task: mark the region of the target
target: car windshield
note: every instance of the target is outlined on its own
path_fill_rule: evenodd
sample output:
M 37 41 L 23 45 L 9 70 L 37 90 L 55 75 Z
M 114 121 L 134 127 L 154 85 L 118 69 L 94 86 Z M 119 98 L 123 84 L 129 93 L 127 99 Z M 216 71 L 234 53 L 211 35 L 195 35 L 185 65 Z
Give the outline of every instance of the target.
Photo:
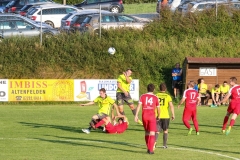
M 88 16 L 84 19 L 83 23 L 89 23 L 91 19 L 91 18 L 92 17 Z
M 21 9 L 20 11 L 24 11 L 27 10 L 32 6 L 34 5 L 26 5 L 22 8 Z
M 29 12 L 28 15 L 32 15 L 38 10 L 36 8 L 32 8 Z
M 62 20 L 67 20 L 71 15 L 72 17 L 73 13 L 69 13 L 64 17 L 63 16 Z
M 15 1 L 11 1 L 5 6 L 8 7 L 9 7 L 14 4 Z
M 2 6 L 6 6 L 9 2 L 7 0 L 6 2 L 2 2 L 1 5 Z

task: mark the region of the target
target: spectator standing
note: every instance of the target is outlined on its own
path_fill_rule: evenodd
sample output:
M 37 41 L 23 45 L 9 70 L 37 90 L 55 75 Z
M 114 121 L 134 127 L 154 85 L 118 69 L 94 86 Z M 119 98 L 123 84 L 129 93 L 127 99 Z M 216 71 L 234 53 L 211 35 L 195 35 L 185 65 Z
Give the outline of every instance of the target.
M 174 90 L 174 95 L 175 99 L 177 98 L 177 94 L 179 94 L 180 84 L 180 83 L 182 80 L 182 69 L 180 67 L 180 63 L 178 63 L 174 66 L 176 67 L 172 69 L 172 87 Z

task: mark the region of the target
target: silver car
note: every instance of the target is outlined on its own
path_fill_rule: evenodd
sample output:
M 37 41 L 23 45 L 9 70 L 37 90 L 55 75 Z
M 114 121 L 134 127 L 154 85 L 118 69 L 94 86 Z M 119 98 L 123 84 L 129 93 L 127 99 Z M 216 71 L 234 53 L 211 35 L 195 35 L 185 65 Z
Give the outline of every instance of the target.
M 142 19 L 137 17 L 124 14 L 117 14 L 111 13 L 113 14 L 102 14 L 101 19 L 101 27 L 104 29 L 117 28 L 121 28 L 125 27 L 135 29 L 143 29 L 145 25 L 152 21 L 147 19 Z M 88 16 L 87 16 L 81 25 L 80 30 L 82 32 L 91 32 L 98 33 L 100 24 L 100 14 L 93 14 Z
M 59 34 L 59 31 L 44 23 L 36 22 L 29 19 L 25 17 L 19 15 L 15 15 L 1 14 L 0 17 L 0 38 L 5 38 L 13 36 L 24 36 L 26 37 L 39 36 L 41 32 L 41 26 L 42 28 L 42 32 L 44 35 L 51 36 Z
M 97 9 L 89 9 L 85 10 L 81 10 L 77 12 L 72 12 L 68 14 L 64 17 L 62 18 L 61 23 L 61 29 L 67 31 L 73 31 L 80 28 L 80 25 L 87 16 L 93 14 L 99 13 L 99 10 Z M 105 13 L 108 14 L 106 13 L 110 13 L 112 12 L 102 10 L 101 12 L 105 14 Z

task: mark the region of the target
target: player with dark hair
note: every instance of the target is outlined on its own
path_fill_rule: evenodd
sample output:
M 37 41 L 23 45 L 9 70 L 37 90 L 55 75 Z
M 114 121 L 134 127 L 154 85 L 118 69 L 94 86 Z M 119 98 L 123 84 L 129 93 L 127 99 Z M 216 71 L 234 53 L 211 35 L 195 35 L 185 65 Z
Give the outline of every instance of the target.
M 116 101 L 119 108 L 119 112 L 123 115 L 125 115 L 125 113 L 123 107 L 124 102 L 126 102 L 128 106 L 129 106 L 132 111 L 133 115 L 137 114 L 136 113 L 136 108 L 135 110 L 133 99 L 131 98 L 130 91 L 130 85 L 132 81 L 132 76 L 131 78 L 132 70 L 133 69 L 128 69 L 120 75 L 119 76 L 117 80 L 117 85 L 118 87 L 116 95 Z M 143 123 L 139 120 L 138 123 L 141 124 Z
M 223 99 L 227 94 L 228 93 L 230 88 L 227 82 L 228 81 L 224 81 L 222 85 L 220 85 L 220 100 L 224 100 Z M 227 105 L 229 102 L 229 98 L 226 102 Z
M 227 135 L 230 133 L 231 129 L 233 126 L 237 117 L 240 112 L 240 86 L 238 85 L 237 84 L 237 78 L 235 77 L 231 77 L 230 79 L 230 83 L 231 87 L 228 93 L 227 94 L 224 98 L 224 99 L 217 103 L 220 105 L 222 103 L 226 102 L 231 95 L 231 100 L 228 107 L 226 116 L 225 117 L 223 122 L 222 131 L 224 133 Z M 232 113 L 232 115 L 231 119 L 230 124 L 226 132 L 225 132 L 225 128 L 226 129 L 229 117 L 231 115 Z
M 100 120 L 101 120 L 106 117 L 109 116 L 111 107 L 113 105 L 116 109 L 117 107 L 117 106 L 112 98 L 107 96 L 106 91 L 104 88 L 101 88 L 99 91 L 100 96 L 99 96 L 95 99 L 92 101 L 85 104 L 81 104 L 81 106 L 85 106 L 92 105 L 96 103 L 98 103 L 99 109 L 97 114 L 95 115 L 93 115 L 92 119 L 89 124 L 90 124 L 89 128 L 85 129 L 82 129 L 83 132 L 89 134 L 92 127 L 93 126 Z M 118 109 L 117 111 L 118 115 L 119 115 Z
M 179 103 L 178 108 L 179 109 L 181 104 L 182 105 L 185 101 L 185 106 L 183 114 L 182 120 L 184 124 L 188 129 L 188 135 L 190 135 L 192 131 L 192 129 L 189 123 L 189 120 L 192 119 L 196 132 L 196 135 L 199 135 L 199 128 L 197 118 L 197 105 L 200 101 L 200 97 L 197 91 L 193 89 L 193 88 L 195 84 L 193 81 L 190 81 L 188 84 L 188 89 L 185 90 L 183 96 L 183 97 Z
M 168 131 L 170 120 L 169 112 L 169 108 L 170 106 L 171 114 L 171 119 L 174 120 L 175 118 L 174 105 L 173 107 L 172 99 L 170 95 L 166 93 L 167 89 L 167 88 L 165 83 L 161 83 L 159 87 L 160 91 L 160 92 L 156 94 L 159 100 L 161 113 L 160 112 L 160 117 L 157 117 L 157 131 L 155 135 L 155 145 L 154 145 L 156 148 L 156 145 L 159 133 L 160 132 L 163 130 L 163 148 L 167 148 Z M 155 110 L 155 112 L 157 116 L 157 112 Z
M 147 86 L 147 91 L 149 92 L 142 95 L 141 95 L 137 108 L 137 109 L 135 117 L 135 122 L 139 121 L 138 114 L 142 105 L 142 116 L 143 124 L 145 131 L 145 140 L 148 150 L 146 151 L 150 154 L 154 154 L 153 148 L 154 149 L 155 138 L 156 126 L 156 121 L 155 110 L 157 107 L 157 115 L 159 118 L 160 114 L 159 100 L 153 93 L 155 87 L 152 83 Z

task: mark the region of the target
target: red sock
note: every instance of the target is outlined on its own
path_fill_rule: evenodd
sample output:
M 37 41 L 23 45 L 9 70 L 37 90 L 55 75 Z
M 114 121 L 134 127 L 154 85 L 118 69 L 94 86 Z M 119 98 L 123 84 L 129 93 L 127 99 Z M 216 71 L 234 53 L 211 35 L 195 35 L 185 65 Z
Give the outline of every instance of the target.
M 148 149 L 148 147 L 149 135 L 145 135 L 145 141 Z
M 226 128 L 229 117 L 227 116 L 225 116 L 223 123 L 222 131 L 223 130 L 227 129 Z
M 155 141 L 155 136 L 153 135 L 149 135 L 148 148 L 150 152 L 153 152 L 153 149 Z
M 104 124 L 105 122 L 103 119 L 102 120 L 98 122 L 95 126 L 97 128 Z
M 231 127 L 234 125 L 235 121 L 234 119 L 231 119 L 230 124 Z

